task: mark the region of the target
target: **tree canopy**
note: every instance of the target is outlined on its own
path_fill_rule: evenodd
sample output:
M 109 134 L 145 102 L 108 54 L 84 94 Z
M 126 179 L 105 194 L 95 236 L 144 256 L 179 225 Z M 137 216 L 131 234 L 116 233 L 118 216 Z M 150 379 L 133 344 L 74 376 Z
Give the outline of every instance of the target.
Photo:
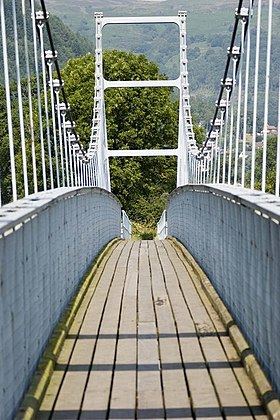
M 172 99 L 172 90 L 168 88 L 123 88 L 121 89 L 108 89 L 105 94 L 108 140 L 108 147 L 114 149 L 132 149 L 172 147 L 177 147 L 178 115 L 178 102 Z M 176 159 L 172 157 L 139 158 L 110 158 L 110 165 L 112 190 L 118 197 L 131 218 L 139 222 L 153 223 L 158 219 L 163 208 L 167 194 L 176 186 Z M 68 99 L 71 105 L 81 139 L 85 142 L 89 139 L 93 104 L 94 74 L 94 57 L 90 54 L 80 58 L 69 60 L 63 72 Z M 113 50 L 104 52 L 104 75 L 107 80 L 118 80 L 163 79 L 156 64 L 149 62 L 145 56 Z
M 266 192 L 273 194 L 275 193 L 276 172 L 277 150 L 277 135 L 269 135 L 267 141 L 267 146 L 266 175 Z M 261 189 L 262 181 L 262 176 L 263 154 L 263 149 L 261 148 L 256 151 L 256 161 L 255 184 L 255 189 Z

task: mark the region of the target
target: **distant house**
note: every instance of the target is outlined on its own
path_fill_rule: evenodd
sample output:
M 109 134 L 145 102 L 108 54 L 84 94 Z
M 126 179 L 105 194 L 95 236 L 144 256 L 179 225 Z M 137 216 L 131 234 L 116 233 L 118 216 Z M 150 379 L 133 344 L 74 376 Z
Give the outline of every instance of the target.
M 267 125 L 267 134 L 277 134 L 278 130 L 276 126 L 271 125 Z M 264 129 L 261 133 L 261 135 L 263 135 L 265 130 Z

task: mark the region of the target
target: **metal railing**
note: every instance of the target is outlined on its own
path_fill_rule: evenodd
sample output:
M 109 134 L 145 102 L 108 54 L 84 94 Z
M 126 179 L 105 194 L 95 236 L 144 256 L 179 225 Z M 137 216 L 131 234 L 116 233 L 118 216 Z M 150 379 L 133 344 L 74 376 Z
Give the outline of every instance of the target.
M 0 419 L 12 419 L 35 371 L 38 361 L 59 318 L 72 296 L 77 290 L 82 278 L 95 258 L 111 239 L 120 236 L 121 220 L 121 204 L 110 192 L 97 188 L 66 188 L 38 193 L 4 206 L 0 210 L 0 275 L 1 279 L 0 302 Z
M 160 240 L 162 240 L 166 238 L 168 234 L 167 214 L 167 212 L 168 211 L 164 210 L 158 223 L 157 224 L 157 238 Z
M 121 238 L 124 239 L 131 239 L 132 233 L 132 225 L 128 216 L 124 210 L 122 210 L 122 214 L 121 231 Z
M 280 199 L 268 194 L 239 187 L 222 186 L 191 185 L 178 188 L 171 194 L 167 208 L 168 216 L 168 233 L 183 243 L 206 273 L 242 331 L 279 394 L 280 394 L 280 331 L 279 327 L 280 319 L 280 307 L 279 303 L 280 295 Z

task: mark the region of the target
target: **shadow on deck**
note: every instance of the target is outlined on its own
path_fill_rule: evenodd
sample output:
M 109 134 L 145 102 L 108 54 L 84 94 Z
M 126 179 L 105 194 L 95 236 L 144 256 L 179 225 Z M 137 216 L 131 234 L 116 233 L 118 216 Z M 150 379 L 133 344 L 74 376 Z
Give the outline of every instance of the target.
M 198 419 L 267 419 L 260 402 L 224 326 L 201 287 L 199 280 L 179 249 L 168 241 L 123 241 L 116 243 L 98 268 L 94 285 L 89 289 L 66 339 L 38 414 L 37 419 Z

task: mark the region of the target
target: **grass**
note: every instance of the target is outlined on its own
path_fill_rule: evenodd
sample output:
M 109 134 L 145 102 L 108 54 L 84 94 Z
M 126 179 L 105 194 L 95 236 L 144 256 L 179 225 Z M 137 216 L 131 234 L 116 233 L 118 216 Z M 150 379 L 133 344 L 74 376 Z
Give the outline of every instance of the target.
M 133 222 L 132 225 L 132 235 L 133 239 L 138 240 L 151 240 L 155 238 L 156 236 L 156 230 L 155 228 L 148 225 L 141 224 L 139 223 Z

